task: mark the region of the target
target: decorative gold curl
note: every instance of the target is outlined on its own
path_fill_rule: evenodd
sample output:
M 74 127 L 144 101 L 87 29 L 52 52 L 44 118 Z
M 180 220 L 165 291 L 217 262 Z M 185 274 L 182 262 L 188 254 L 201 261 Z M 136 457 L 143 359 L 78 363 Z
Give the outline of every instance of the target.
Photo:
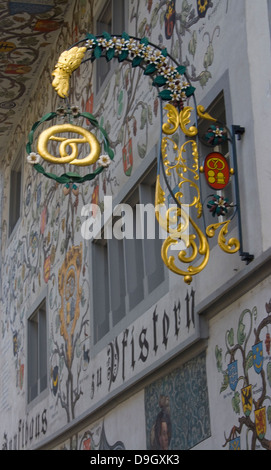
M 191 126 L 188 130 L 186 127 L 190 122 L 191 112 L 193 109 L 192 107 L 184 107 L 184 108 L 180 113 L 180 126 L 184 134 L 189 137 L 193 137 L 197 135 L 198 134 L 198 130 L 195 126 Z
M 205 120 L 208 120 L 213 122 L 217 122 L 217 119 L 212 117 L 211 115 L 206 112 L 204 106 L 200 105 L 198 106 L 197 107 L 197 112 L 199 117 Z
M 196 241 L 195 243 L 196 236 L 195 234 L 189 235 L 183 234 L 179 234 L 179 239 L 175 239 L 171 236 L 166 239 L 162 246 L 161 252 L 163 261 L 168 268 L 173 272 L 179 275 L 184 276 L 185 283 L 189 284 L 192 282 L 193 276 L 201 272 L 206 266 L 209 260 L 210 252 L 208 243 L 206 238 L 199 228 L 187 214 L 182 209 L 182 217 L 186 216 L 189 220 L 189 222 L 193 227 L 197 233 L 199 240 L 199 249 L 197 246 Z M 202 262 L 197 266 L 189 265 L 186 271 L 183 270 L 177 267 L 175 263 L 175 257 L 172 255 L 168 255 L 168 251 L 171 246 L 175 244 L 176 245 L 180 240 L 184 241 L 186 246 L 186 250 L 182 250 L 179 252 L 177 257 L 180 262 L 188 264 L 194 262 L 198 254 L 204 257 Z M 192 253 L 189 257 L 186 252 L 190 249 L 192 249 Z
M 59 164 L 68 163 L 79 166 L 87 166 L 93 164 L 98 160 L 101 150 L 99 142 L 93 134 L 81 127 L 66 123 L 66 124 L 52 126 L 41 133 L 37 145 L 37 149 L 40 156 L 51 163 L 57 163 Z M 60 158 L 54 156 L 47 151 L 48 140 L 53 140 L 61 142 L 59 148 Z M 78 143 L 88 143 L 90 147 L 90 153 L 85 158 L 77 159 L 78 153 Z M 83 138 L 69 138 L 55 136 L 55 134 L 62 133 L 67 133 L 70 132 L 75 133 L 83 136 Z M 72 150 L 72 154 L 68 155 L 65 148 L 69 146 Z
M 196 191 L 196 195 L 191 203 L 184 204 L 189 207 L 195 206 L 198 210 L 198 219 L 202 214 L 202 205 L 200 199 L 200 191 L 199 187 L 196 183 L 199 179 L 198 168 L 199 170 L 198 159 L 198 150 L 197 143 L 193 140 L 186 141 L 182 146 L 178 155 L 175 159 L 175 163 L 170 163 L 166 151 L 169 140 L 172 142 L 174 151 L 178 150 L 177 144 L 171 139 L 164 137 L 162 141 L 161 149 L 164 166 L 166 167 L 166 173 L 169 177 L 172 170 L 175 170 L 181 180 L 178 186 L 180 190 L 175 195 L 177 199 L 181 202 L 183 197 L 183 193 L 181 192 L 182 186 L 186 183 Z M 192 167 L 188 167 L 187 160 L 182 156 L 186 151 L 187 144 L 191 144 L 192 148 L 193 163 Z M 187 173 L 192 173 L 194 179 L 183 176 Z
M 160 182 L 160 177 L 158 174 L 156 183 L 155 204 L 155 212 L 157 220 L 160 226 L 168 233 L 170 233 L 170 236 L 175 239 L 179 238 L 180 234 L 187 230 L 188 226 L 187 219 L 183 224 L 182 213 L 182 209 L 178 206 L 173 206 L 166 210 L 165 216 L 162 215 L 162 210 L 166 208 L 165 201 L 165 193 L 162 188 Z
M 236 238 L 232 238 L 227 242 L 225 235 L 227 235 L 228 231 L 228 227 L 230 222 L 230 220 L 223 222 L 209 225 L 206 230 L 206 233 L 209 238 L 213 238 L 217 229 L 222 228 L 219 233 L 218 238 L 218 244 L 223 251 L 230 254 L 237 253 L 240 249 L 240 243 Z
M 170 135 L 174 134 L 177 130 L 179 125 L 179 114 L 175 106 L 168 104 L 163 108 L 168 111 L 167 116 L 168 120 L 167 122 L 163 124 L 162 129 L 165 134 Z
M 164 264 L 173 272 L 184 277 L 184 282 L 188 284 L 192 283 L 192 276 L 202 271 L 208 263 L 209 257 L 209 246 L 205 236 L 184 209 L 184 205 L 169 208 L 166 212 L 166 214 L 163 218 L 162 211 L 165 207 L 165 193 L 161 187 L 160 178 L 158 174 L 156 182 L 155 209 L 156 211 L 156 217 L 159 224 L 169 235 L 162 245 L 161 253 Z M 175 260 L 176 256 L 179 262 L 187 264 L 194 262 L 199 254 L 204 258 L 199 265 L 195 267 L 190 264 L 186 271 L 176 266 Z M 180 250 L 177 256 L 168 253 L 170 248 L 175 246 L 181 241 L 185 244 L 186 250 Z M 199 239 L 199 249 L 195 241 L 196 237 L 195 233 L 190 235 L 187 232 L 190 224 L 193 227 Z M 188 257 L 187 253 L 189 249 L 193 251 Z
M 69 83 L 70 77 L 74 70 L 76 70 L 80 65 L 87 49 L 86 47 L 74 47 L 69 50 L 64 51 L 60 56 L 54 70 L 52 74 L 54 77 L 52 84 L 58 94 L 62 98 L 67 97 L 69 89 Z

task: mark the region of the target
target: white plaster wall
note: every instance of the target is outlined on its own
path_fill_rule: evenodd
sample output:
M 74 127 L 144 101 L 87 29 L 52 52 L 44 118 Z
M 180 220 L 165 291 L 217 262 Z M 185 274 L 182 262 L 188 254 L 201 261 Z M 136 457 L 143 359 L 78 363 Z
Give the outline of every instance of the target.
M 260 9 L 258 3 L 248 0 L 246 4 L 247 40 L 247 45 L 249 61 L 248 61 L 251 77 L 251 98 L 253 109 L 253 116 L 251 116 L 251 120 L 254 127 L 255 143 L 255 153 L 257 169 L 256 172 L 259 191 L 260 202 L 261 224 L 261 229 L 263 250 L 266 250 L 270 245 L 270 227 L 269 207 L 271 196 L 271 191 L 270 180 L 271 176 L 270 163 L 270 155 L 271 137 L 268 131 L 271 120 L 271 86 L 270 75 L 271 77 L 270 45 L 269 18 L 267 6 L 267 2 L 261 2 Z M 259 226 L 254 223 L 254 229 L 259 235 Z

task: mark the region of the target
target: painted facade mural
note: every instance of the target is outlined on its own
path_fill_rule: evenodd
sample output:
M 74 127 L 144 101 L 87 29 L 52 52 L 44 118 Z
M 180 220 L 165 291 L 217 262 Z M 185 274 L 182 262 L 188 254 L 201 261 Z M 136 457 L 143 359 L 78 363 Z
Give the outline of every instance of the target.
M 271 411 L 269 390 L 271 386 L 270 375 L 270 340 L 271 304 L 268 297 L 265 302 L 245 309 L 239 313 L 237 326 L 228 329 L 225 333 L 225 344 L 216 346 L 215 354 L 218 371 L 222 377 L 220 393 L 232 408 L 236 417 L 233 421 L 231 429 L 225 430 L 225 440 L 223 446 L 233 450 L 249 449 L 253 450 L 257 448 L 270 449 L 270 415 Z
M 115 163 L 89 184 L 63 187 L 34 173 L 30 165 L 23 164 L 23 191 L 22 212 L 19 225 L 10 238 L 8 231 L 9 178 L 12 159 L 22 146 L 22 159 L 26 162 L 24 150 L 25 139 L 34 122 L 44 114 L 44 108 L 54 110 L 60 105 L 49 84 L 44 81 L 29 105 L 23 122 L 18 124 L 15 138 L 3 163 L 4 183 L 2 237 L 1 347 L 2 376 L 0 410 L 5 416 L 1 430 L 1 446 L 8 449 L 35 447 L 52 433 L 70 424 L 85 411 L 103 403 L 104 398 L 124 391 L 126 383 L 142 375 L 145 367 L 155 368 L 188 344 L 201 338 L 199 319 L 195 312 L 196 291 L 194 286 L 186 287 L 175 286 L 170 295 L 163 297 L 138 319 L 133 321 L 94 356 L 91 350 L 93 343 L 90 315 L 92 302 L 90 284 L 90 246 L 82 240 L 80 228 L 82 224 L 81 207 L 94 202 L 103 210 L 103 195 L 116 196 L 159 140 L 159 101 L 156 91 L 148 79 L 127 64 L 118 67 L 96 103 L 97 97 L 92 86 L 95 70 L 85 63 L 72 79 L 70 102 L 84 111 L 91 112 L 108 133 L 115 156 Z M 224 19 L 229 9 L 228 1 L 191 0 L 173 1 L 131 0 L 129 4 L 129 35 L 145 36 L 158 45 L 165 45 L 172 56 L 180 63 L 186 65 L 191 82 L 202 91 L 212 79 L 212 69 Z M 188 449 L 211 436 L 204 353 L 148 387 L 131 408 L 134 417 L 140 408 L 137 430 L 144 430 L 136 445 L 158 449 L 155 424 L 164 415 L 171 432 L 165 437 L 166 445 L 173 449 Z M 38 63 L 37 51 L 51 43 L 51 33 L 58 29 L 64 10 L 64 2 L 48 1 L 38 5 L 12 1 L 7 2 L 12 19 L 0 44 L 0 61 L 6 68 L 1 72 L 5 85 L 0 95 L 0 133 L 7 133 L 14 116 L 17 98 L 24 93 L 28 75 Z M 234 398 L 235 411 L 240 409 L 241 398 L 245 402 L 244 421 L 228 431 L 225 445 L 237 438 L 239 426 L 246 427 L 263 442 L 270 409 L 264 407 L 271 363 L 262 364 L 260 346 L 267 355 L 270 301 L 266 299 L 269 310 L 265 320 L 256 324 L 255 309 L 240 317 L 240 327 L 236 330 L 239 340 L 235 342 L 233 331 L 227 337 L 229 364 L 235 363 L 238 351 L 242 351 L 246 366 L 242 387 Z M 46 398 L 32 407 L 27 406 L 27 345 L 26 324 L 36 299 L 46 289 L 49 309 L 48 327 L 49 389 Z M 63 444 L 61 448 L 94 449 L 125 449 L 132 445 L 125 434 L 125 427 L 114 432 L 113 418 L 105 416 L 103 420 L 89 426 Z M 65 49 L 92 28 L 90 2 L 76 0 L 59 37 L 58 48 Z M 16 29 L 25 15 L 29 15 L 25 27 L 28 33 L 23 44 L 15 44 Z M 240 362 L 237 371 L 233 364 L 223 376 L 229 380 L 227 386 L 239 386 Z M 190 406 L 200 427 L 188 422 L 182 400 Z M 251 399 L 257 386 L 262 388 L 255 403 L 255 420 L 251 420 Z M 43 73 L 50 78 L 58 53 L 52 57 Z M 217 368 L 222 372 L 221 344 L 217 346 Z M 254 363 L 258 381 L 252 383 L 249 374 Z M 248 352 L 247 343 L 254 336 L 255 351 Z M 126 408 L 122 418 L 118 419 L 124 423 L 128 412 Z M 12 427 L 7 428 L 8 413 Z M 32 43 L 40 47 L 32 51 Z M 15 401 L 18 409 L 11 409 Z
M 23 107 L 31 89 L 36 80 L 36 71 L 42 65 L 43 52 L 55 42 L 56 38 L 56 34 L 60 31 L 63 20 L 70 2 L 62 1 L 47 0 L 43 2 L 28 1 L 22 2 L 11 0 L 5 0 L 1 2 L 0 9 L 1 38 L 0 43 L 0 60 L 1 68 L 0 77 L 1 81 L 0 104 L 0 134 L 2 139 L 5 135 L 7 141 L 19 113 L 23 113 Z

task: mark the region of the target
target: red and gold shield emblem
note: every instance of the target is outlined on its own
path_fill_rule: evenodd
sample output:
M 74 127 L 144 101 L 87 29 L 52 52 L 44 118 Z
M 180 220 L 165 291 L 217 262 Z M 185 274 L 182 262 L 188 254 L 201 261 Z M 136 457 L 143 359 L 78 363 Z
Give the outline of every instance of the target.
M 216 190 L 221 190 L 226 187 L 229 182 L 230 175 L 230 171 L 228 163 L 225 157 L 221 153 L 217 152 L 212 152 L 206 157 L 204 165 L 204 169 L 205 177 L 207 182 L 210 187 Z
M 264 406 L 263 408 L 256 410 L 255 411 L 255 421 L 256 431 L 259 438 L 262 439 L 264 438 L 266 431 L 266 409 Z

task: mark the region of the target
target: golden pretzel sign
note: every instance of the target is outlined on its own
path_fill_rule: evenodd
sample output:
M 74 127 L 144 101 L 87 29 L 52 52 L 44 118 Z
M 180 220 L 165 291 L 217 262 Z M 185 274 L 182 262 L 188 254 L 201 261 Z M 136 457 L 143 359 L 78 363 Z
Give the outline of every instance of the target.
M 44 159 L 52 163 L 63 164 L 68 163 L 79 166 L 86 166 L 94 164 L 99 158 L 101 150 L 99 142 L 92 133 L 81 127 L 66 123 L 67 124 L 55 125 L 42 132 L 37 143 L 37 149 L 40 156 Z M 60 142 L 59 149 L 60 158 L 52 155 L 48 150 L 48 144 L 49 140 L 52 140 Z M 90 153 L 85 157 L 81 159 L 78 159 L 78 144 L 83 144 L 88 142 L 90 149 Z M 70 138 L 62 137 L 55 135 L 63 133 L 73 133 L 81 135 L 83 138 Z M 66 150 L 68 146 L 72 151 L 69 155 Z

